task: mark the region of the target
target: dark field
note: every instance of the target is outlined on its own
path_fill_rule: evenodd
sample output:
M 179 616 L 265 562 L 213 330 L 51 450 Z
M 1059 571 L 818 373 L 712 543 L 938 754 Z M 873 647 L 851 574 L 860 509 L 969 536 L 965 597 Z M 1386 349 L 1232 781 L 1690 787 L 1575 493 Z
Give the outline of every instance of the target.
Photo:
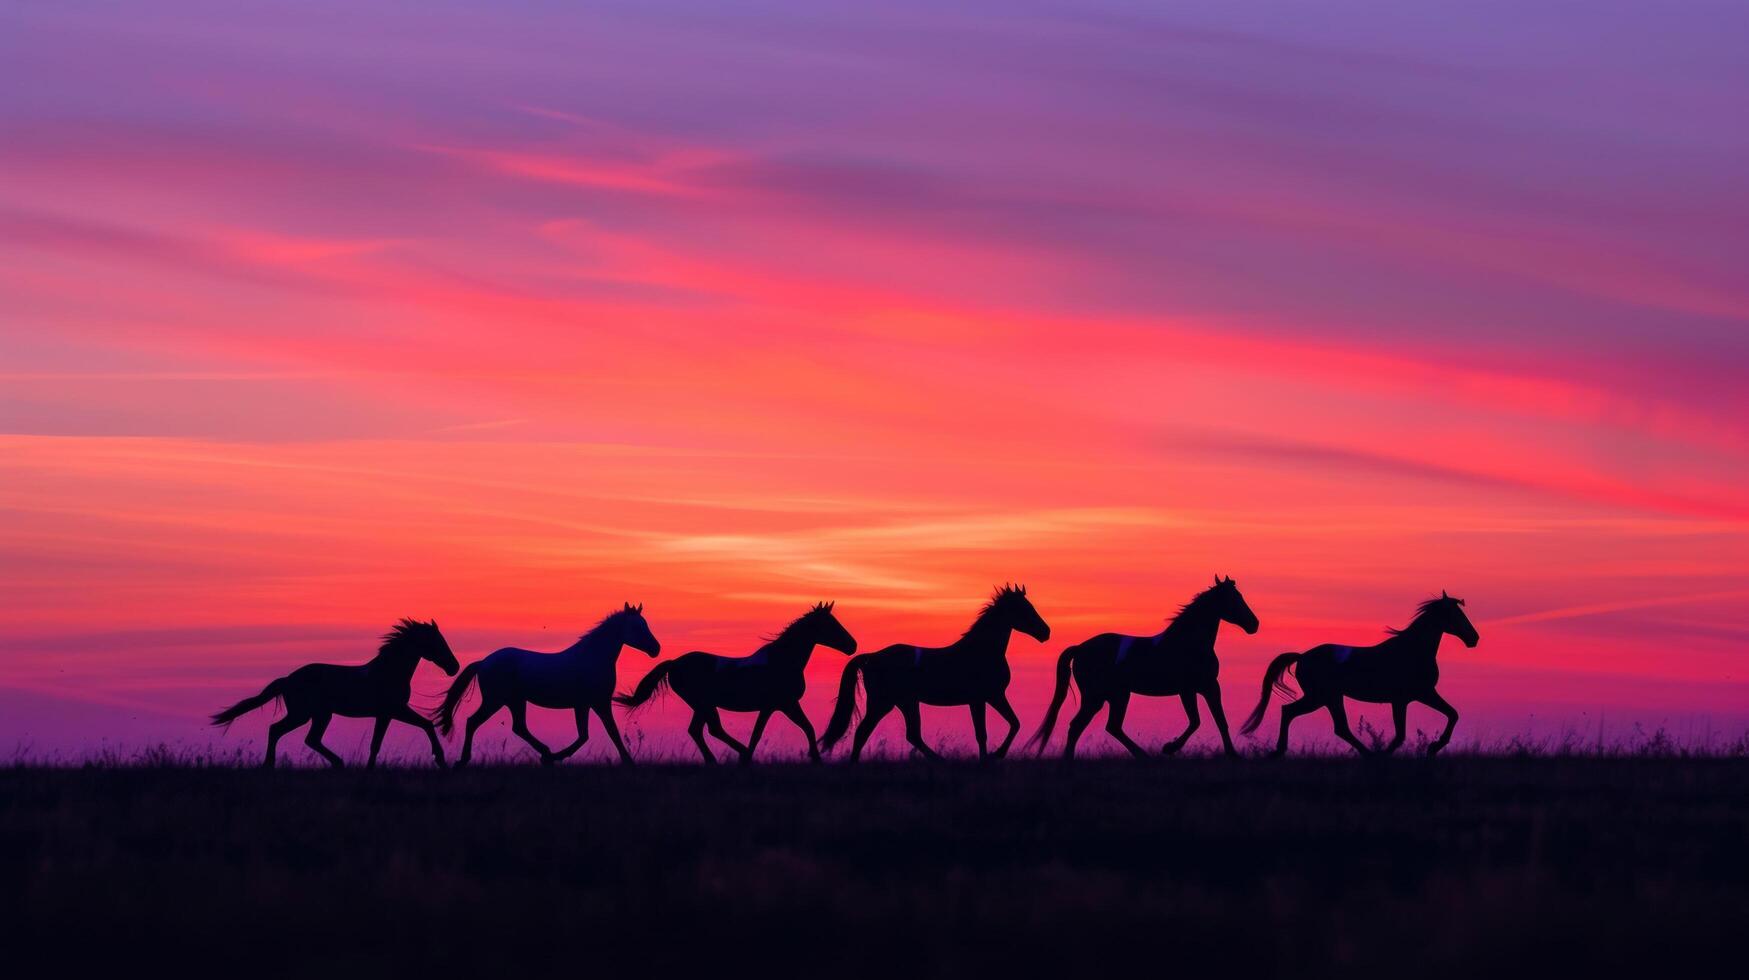
M 1398 969 L 1439 975 L 1552 967 L 1603 971 L 1735 961 L 1749 917 L 1749 759 L 1456 758 L 1376 764 L 1352 760 L 1116 762 L 724 768 L 681 767 L 272 772 L 194 768 L 0 769 L 0 857 L 6 961 L 37 973 L 54 965 L 167 961 L 185 975 L 307 975 L 316 970 L 467 976 L 553 963 L 568 977 L 608 967 L 661 975 L 694 966 L 782 975 L 998 975 L 1108 966 L 1167 976 L 1185 968 L 1306 973 Z

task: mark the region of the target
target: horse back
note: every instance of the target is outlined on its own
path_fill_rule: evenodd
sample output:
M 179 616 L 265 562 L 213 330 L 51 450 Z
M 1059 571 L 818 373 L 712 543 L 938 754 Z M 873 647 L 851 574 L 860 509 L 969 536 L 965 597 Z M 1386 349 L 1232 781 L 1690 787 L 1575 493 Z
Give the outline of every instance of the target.
M 555 653 L 548 653 L 511 647 L 498 649 L 480 661 L 480 683 L 501 696 L 527 700 L 548 707 L 570 707 L 582 698 L 593 700 L 611 696 L 616 680 L 615 662 L 610 659 L 598 661 Z
M 406 704 L 410 689 L 404 684 L 384 684 L 364 665 L 342 665 L 319 663 L 298 668 L 286 677 L 282 689 L 289 714 L 335 714 L 352 717 L 375 716 L 385 709 Z
M 805 691 L 805 679 L 799 664 L 793 666 L 753 654 L 741 656 L 728 656 L 702 651 L 692 651 L 675 659 L 670 670 L 670 684 L 675 693 L 695 709 L 714 707 L 732 711 L 751 711 L 774 710 L 795 703 Z
M 1303 653 L 1295 671 L 1301 686 L 1330 691 L 1359 701 L 1385 703 L 1408 699 L 1433 688 L 1437 681 L 1437 666 L 1429 659 L 1417 658 L 1384 645 L 1352 646 L 1341 644 L 1322 644 Z

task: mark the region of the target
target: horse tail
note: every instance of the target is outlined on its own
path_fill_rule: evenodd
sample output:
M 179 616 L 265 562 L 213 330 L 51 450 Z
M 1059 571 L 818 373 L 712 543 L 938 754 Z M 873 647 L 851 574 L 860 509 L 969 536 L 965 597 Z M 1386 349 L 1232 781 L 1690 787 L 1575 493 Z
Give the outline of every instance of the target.
M 1287 685 L 1284 678 L 1302 656 L 1300 653 L 1284 653 L 1273 659 L 1266 670 L 1262 683 L 1261 699 L 1257 707 L 1240 728 L 1242 734 L 1250 734 L 1258 728 L 1263 719 L 1273 690 L 1279 691 L 1285 696 L 1292 696 L 1292 691 Z
M 1070 687 L 1073 660 L 1079 652 L 1079 645 L 1071 645 L 1062 652 L 1057 662 L 1055 690 L 1050 704 L 1039 728 L 1026 744 L 1028 748 L 1036 746 L 1041 753 L 1047 744 L 1062 707 L 1066 700 Z
M 279 678 L 272 681 L 259 693 L 239 701 L 227 708 L 211 716 L 211 725 L 228 728 L 230 724 L 243 715 L 261 707 L 270 701 L 281 701 L 283 697 L 283 688 L 286 678 Z
M 441 704 L 433 711 L 431 716 L 437 727 L 445 737 L 453 733 L 455 713 L 472 682 L 473 683 L 482 663 L 477 661 L 463 668 L 449 688 Z
M 670 660 L 660 663 L 644 676 L 630 694 L 617 694 L 611 699 L 616 703 L 634 710 L 645 705 L 661 690 L 668 687 L 670 683 L 669 675 L 677 660 Z
M 859 713 L 857 706 L 856 691 L 858 677 L 873 654 L 862 654 L 850 658 L 842 673 L 834 710 L 821 739 L 822 750 L 829 751 L 847 732 Z

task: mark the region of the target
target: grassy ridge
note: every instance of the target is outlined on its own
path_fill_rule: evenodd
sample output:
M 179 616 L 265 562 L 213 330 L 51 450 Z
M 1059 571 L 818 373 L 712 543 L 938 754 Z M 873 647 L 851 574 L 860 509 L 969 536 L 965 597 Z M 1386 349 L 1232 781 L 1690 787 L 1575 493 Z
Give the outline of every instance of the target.
M 579 968 L 771 967 L 779 975 L 867 975 L 891 968 L 931 976 L 1143 963 L 1242 970 L 1426 969 L 1442 975 L 1543 964 L 1610 969 L 1733 953 L 1749 911 L 1749 760 L 1457 758 L 1436 761 L 1112 762 L 723 768 L 673 767 L 346 772 L 164 768 L 0 770 L 0 868 L 9 959 L 29 964 L 120 956 L 258 975 L 360 974 L 381 966 L 452 973 L 574 961 Z

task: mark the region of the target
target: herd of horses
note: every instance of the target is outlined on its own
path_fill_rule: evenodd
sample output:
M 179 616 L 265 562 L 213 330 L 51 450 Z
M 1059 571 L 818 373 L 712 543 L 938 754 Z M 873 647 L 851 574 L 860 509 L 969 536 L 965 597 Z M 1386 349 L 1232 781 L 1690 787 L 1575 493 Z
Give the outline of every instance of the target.
M 343 762 L 321 739 L 333 715 L 375 719 L 368 765 L 375 765 L 388 724 L 398 720 L 425 731 L 438 766 L 445 764 L 442 736 L 452 735 L 458 710 L 470 687 L 478 686 L 479 704 L 466 718 L 458 766 L 470 762 L 476 730 L 500 710 L 509 710 L 512 730 L 552 766 L 585 746 L 591 713 L 596 714 L 623 763 L 633 762 L 613 716 L 614 703 L 636 712 L 666 689 L 692 709 L 688 732 L 706 762 L 718 762 L 705 738 L 707 733 L 749 763 L 772 715 L 782 714 L 802 731 L 815 762 L 853 730 L 849 760 L 857 761 L 881 719 L 898 710 L 911 748 L 930 759 L 940 756 L 922 737 L 920 706 L 968 706 L 980 759 L 1006 756 L 1022 726 L 1006 695 L 1011 676 L 1006 650 L 1015 631 L 1046 643 L 1051 631 L 1020 585 L 999 588 L 959 639 L 941 648 L 898 643 L 864 655 L 827 602 L 811 607 L 751 655 L 735 657 L 696 651 L 657 664 L 629 693 L 616 693 L 618 656 L 628 646 L 656 659 L 661 649 L 639 605 L 624 604 L 566 649 L 552 654 L 505 647 L 462 669 L 435 622 L 403 619 L 386 635 L 374 660 L 356 667 L 313 663 L 269 683 L 261 692 L 211 716 L 220 727 L 275 700 L 285 713 L 269 727 L 265 765 L 274 766 L 279 739 L 307 723 L 306 744 L 336 768 Z M 1176 754 L 1201 724 L 1197 698 L 1204 700 L 1228 755 L 1236 755 L 1222 704 L 1214 640 L 1221 622 L 1255 634 L 1260 624 L 1232 578 L 1218 578 L 1180 609 L 1161 633 L 1149 636 L 1103 633 L 1065 649 L 1058 658 L 1052 702 L 1029 744 L 1044 752 L 1073 682 L 1082 700 L 1067 725 L 1064 755 L 1071 758 L 1082 735 L 1103 707 L 1109 734 L 1137 758 L 1147 754 L 1123 729 L 1131 696 L 1178 696 L 1189 718 L 1185 731 L 1162 748 Z M 1344 699 L 1392 705 L 1395 733 L 1382 752 L 1394 752 L 1404 741 L 1407 706 L 1418 701 L 1445 715 L 1445 730 L 1427 748 L 1432 756 L 1449 744 L 1459 713 L 1437 693 L 1437 649 L 1447 633 L 1473 648 L 1479 638 L 1459 599 L 1443 594 L 1421 603 L 1412 622 L 1372 647 L 1328 644 L 1274 658 L 1263 676 L 1261 701 L 1240 728 L 1247 735 L 1261 724 L 1274 690 L 1293 698 L 1286 676 L 1293 673 L 1301 694 L 1283 706 L 1274 756 L 1286 752 L 1292 720 L 1323 708 L 1329 712 L 1336 735 L 1363 755 L 1371 752 L 1348 727 Z M 804 669 L 817 645 L 847 654 L 833 714 L 819 737 L 803 710 Z M 578 736 L 556 752 L 528 730 L 528 706 L 574 710 Z M 428 660 L 455 679 L 429 718 L 410 707 L 411 678 L 419 660 Z M 722 724 L 721 711 L 758 713 L 746 744 L 737 740 Z M 1008 728 L 995 750 L 988 748 L 986 713 L 993 708 Z

